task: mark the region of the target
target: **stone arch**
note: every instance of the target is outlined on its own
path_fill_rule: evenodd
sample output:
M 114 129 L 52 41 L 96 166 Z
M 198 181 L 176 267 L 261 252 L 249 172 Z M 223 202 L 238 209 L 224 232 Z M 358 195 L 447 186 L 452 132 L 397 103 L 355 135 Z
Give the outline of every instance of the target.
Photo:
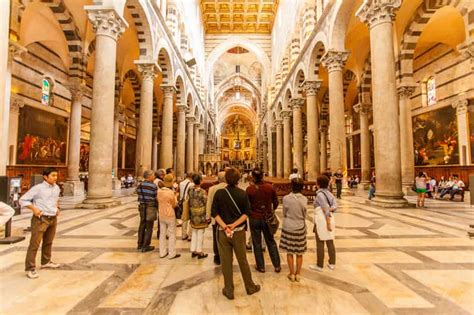
M 138 40 L 138 44 L 140 52 L 140 58 L 144 59 L 153 57 L 153 42 L 152 38 L 151 29 L 148 17 L 144 9 L 138 0 L 127 0 L 125 4 L 126 8 L 130 11 L 136 30 Z
M 417 44 L 423 30 L 437 10 L 445 6 L 452 6 L 458 8 L 460 3 L 460 0 L 436 0 L 432 1 L 422 1 L 416 12 L 408 23 L 403 35 L 400 47 L 400 51 L 397 62 L 397 80 L 400 82 L 411 79 L 413 75 L 413 60 Z M 464 14 L 468 14 L 469 10 L 465 10 Z
M 191 92 L 188 92 L 187 94 L 186 101 L 187 109 L 189 113 L 190 113 L 193 107 L 193 96 Z
M 290 105 L 290 101 L 293 97 L 294 93 L 292 91 L 290 87 L 287 87 L 284 96 L 284 103 L 283 105 L 285 109 L 289 109 L 288 106 Z
M 293 90 L 296 96 L 298 97 L 302 97 L 303 95 L 303 84 L 305 80 L 306 77 L 304 72 L 303 69 L 301 69 L 297 71 L 294 79 L 294 85 Z
M 329 23 L 330 27 L 329 34 L 329 43 L 328 48 L 338 51 L 345 51 L 345 43 L 347 27 L 355 9 L 356 1 L 338 1 L 335 5 L 334 9 L 336 13 L 334 14 L 333 18 Z
M 325 45 L 322 41 L 318 41 L 313 48 L 311 52 L 309 63 L 309 72 L 308 76 L 313 76 L 313 79 L 319 79 L 320 72 L 321 59 L 325 53 L 326 51 Z
M 137 118 L 139 114 L 139 109 L 141 98 L 141 94 L 139 78 L 137 73 L 132 69 L 131 69 L 126 72 L 124 76 L 123 81 L 124 82 L 128 79 L 132 85 L 134 91 L 135 101 L 135 114 Z
M 175 84 L 176 88 L 176 104 L 178 105 L 185 104 L 185 99 L 184 97 L 186 94 L 184 83 L 183 79 L 181 75 L 178 75 L 176 78 Z
M 171 59 L 167 49 L 163 47 L 159 50 L 158 61 L 158 63 L 161 70 L 162 80 L 162 85 L 172 85 L 173 83 L 173 69 Z

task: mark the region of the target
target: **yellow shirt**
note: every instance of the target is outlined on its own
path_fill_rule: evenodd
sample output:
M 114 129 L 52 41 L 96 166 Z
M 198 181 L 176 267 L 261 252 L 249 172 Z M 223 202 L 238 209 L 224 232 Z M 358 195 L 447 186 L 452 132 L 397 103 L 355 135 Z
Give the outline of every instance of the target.
M 165 187 L 163 188 L 158 190 L 157 199 L 158 199 L 159 207 L 159 218 L 162 219 L 175 219 L 175 215 L 174 208 L 176 207 L 177 203 L 177 199 L 175 193 L 170 189 Z

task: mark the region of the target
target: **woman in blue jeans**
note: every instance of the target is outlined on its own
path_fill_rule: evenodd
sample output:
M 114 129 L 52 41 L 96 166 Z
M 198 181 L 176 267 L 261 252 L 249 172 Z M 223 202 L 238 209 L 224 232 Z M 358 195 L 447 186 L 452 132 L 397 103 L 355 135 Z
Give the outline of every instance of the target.
M 265 272 L 265 266 L 262 245 L 262 234 L 264 236 L 274 268 L 275 272 L 279 273 L 281 270 L 280 258 L 277 245 L 272 232 L 266 222 L 265 218 L 273 214 L 279 203 L 276 193 L 271 184 L 265 183 L 263 180 L 263 172 L 259 169 L 254 169 L 252 172 L 252 176 L 253 184 L 248 187 L 246 191 L 251 205 L 252 211 L 250 219 L 251 237 L 252 237 L 253 249 L 257 266 L 256 265 L 256 270 L 260 272 Z

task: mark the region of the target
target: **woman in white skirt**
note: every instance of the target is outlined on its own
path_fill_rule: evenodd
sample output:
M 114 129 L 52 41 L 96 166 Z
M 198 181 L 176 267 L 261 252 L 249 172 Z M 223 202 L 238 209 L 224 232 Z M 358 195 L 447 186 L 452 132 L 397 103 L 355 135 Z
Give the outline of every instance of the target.
M 335 230 L 335 226 L 334 213 L 337 208 L 337 204 L 336 200 L 330 191 L 328 190 L 329 178 L 325 176 L 320 176 L 317 179 L 318 192 L 317 190 L 314 205 L 315 210 L 314 219 L 314 231 L 316 239 L 317 259 L 317 265 L 310 265 L 309 268 L 318 271 L 322 271 L 324 266 L 324 244 L 326 243 L 328 250 L 329 257 L 328 268 L 332 270 L 335 268 L 336 260 L 336 253 L 334 244 Z
M 303 260 L 303 255 L 306 251 L 307 247 L 306 234 L 306 225 L 305 221 L 307 210 L 307 198 L 301 194 L 305 182 L 300 178 L 296 178 L 291 181 L 292 192 L 289 194 L 283 197 L 283 220 L 280 244 L 280 249 L 287 252 L 287 260 L 290 272 L 288 276 L 289 280 L 299 282 L 300 280 L 301 269 Z M 294 255 L 296 255 L 296 269 L 294 263 Z

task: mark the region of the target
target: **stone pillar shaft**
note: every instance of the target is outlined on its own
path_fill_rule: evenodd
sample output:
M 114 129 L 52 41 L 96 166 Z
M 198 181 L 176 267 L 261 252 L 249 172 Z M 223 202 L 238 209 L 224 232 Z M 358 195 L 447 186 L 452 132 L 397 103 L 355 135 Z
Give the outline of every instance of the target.
M 411 187 L 415 178 L 414 157 L 413 132 L 412 129 L 412 117 L 411 112 L 410 97 L 414 91 L 415 87 L 408 85 L 398 87 L 399 103 L 399 109 L 400 113 L 399 117 L 400 129 L 400 142 L 401 164 L 401 172 L 403 189 L 406 195 L 411 191 Z
M 293 158 L 295 166 L 298 170 L 299 173 L 303 178 L 304 174 L 304 166 L 303 145 L 303 141 L 304 135 L 303 137 L 302 122 L 302 107 L 304 104 L 304 99 L 293 99 L 291 103 L 292 108 L 293 122 L 293 144 L 294 156 Z
M 88 185 L 88 191 L 86 203 L 103 204 L 107 204 L 112 202 L 112 182 L 111 178 L 112 164 L 112 151 L 113 135 L 115 75 L 117 43 L 118 37 L 123 33 L 126 23 L 114 9 L 107 10 L 97 9 L 90 8 L 88 11 L 89 18 L 96 33 L 96 45 L 92 102 L 91 123 L 90 150 Z
M 317 177 L 320 172 L 320 159 L 319 136 L 319 112 L 316 95 L 321 85 L 321 81 L 306 81 L 304 88 L 306 94 L 307 112 L 307 158 L 308 180 L 312 181 L 316 181 Z
M 458 129 L 459 155 L 460 165 L 470 165 L 471 163 L 470 153 L 468 152 L 469 144 L 469 136 L 468 131 L 469 133 L 468 120 L 469 122 L 468 114 L 469 116 L 468 109 L 468 99 L 460 99 L 455 101 L 452 106 L 456 108 Z M 462 149 L 465 148 L 465 150 Z
M 276 176 L 281 178 L 282 176 L 283 178 L 283 128 L 281 120 L 277 120 L 276 122 L 275 120 L 276 130 L 276 155 L 277 163 Z
M 265 137 L 262 143 L 263 149 L 262 156 L 263 154 L 263 170 L 264 172 L 268 172 L 268 160 L 269 162 L 268 153 L 268 141 Z
M 186 172 L 189 173 L 194 171 L 194 118 L 188 118 L 187 121 L 187 136 L 186 141 L 187 139 L 186 148 Z
M 162 88 L 164 92 L 163 111 L 161 131 L 162 132 L 160 154 L 160 168 L 168 168 L 173 166 L 173 99 L 174 87 L 167 86 Z
M 328 167 L 327 166 L 327 130 L 323 128 L 322 130 L 321 128 L 321 147 L 320 160 L 320 164 L 321 170 L 320 168 L 321 173 L 325 172 L 326 171 Z
M 10 89 L 7 90 L 8 63 L 9 63 L 8 57 L 9 53 L 9 40 L 10 6 L 10 1 L 0 1 L 0 152 L 4 152 L 0 156 L 0 176 L 6 176 L 6 168 L 8 161 L 8 131 L 10 107 L 8 94 Z
M 18 148 L 17 147 L 18 136 L 19 120 L 20 110 L 24 105 L 23 101 L 18 98 L 12 94 L 10 97 L 9 112 L 9 123 L 7 124 L 8 130 L 8 140 L 7 147 L 5 151 L 5 158 L 7 158 L 7 164 L 12 165 L 16 165 L 16 160 Z M 13 153 L 10 158 L 10 150 L 13 146 Z
M 158 149 L 157 147 L 158 131 L 156 130 L 153 131 L 152 142 L 152 162 L 151 169 L 153 170 L 157 170 L 158 166 Z
M 371 167 L 370 144 L 369 117 L 368 117 L 370 110 L 370 106 L 367 104 L 358 103 L 360 104 L 355 105 L 355 111 L 359 113 L 360 119 L 360 133 L 361 141 L 360 139 L 361 149 L 361 185 L 364 189 L 368 188 L 370 183 L 371 177 Z
M 283 177 L 288 178 L 291 172 L 292 164 L 292 159 L 291 136 L 291 112 L 286 110 L 283 114 L 283 165 L 284 163 L 283 172 Z
M 199 123 L 196 123 L 194 128 L 194 147 L 193 151 L 194 155 L 194 160 L 193 166 L 194 164 L 193 170 L 196 172 L 200 171 L 199 170 L 199 153 L 200 139 L 199 141 L 200 133 L 199 131 L 200 125 Z
M 177 162 L 176 168 L 176 172 L 178 177 L 184 177 L 185 173 L 186 139 L 186 112 L 185 114 L 186 106 L 184 105 L 178 105 L 177 124 L 177 139 L 176 158 Z
M 68 158 L 67 181 L 72 181 L 76 182 L 79 181 L 80 148 L 81 125 L 82 105 L 82 100 L 84 92 L 84 87 L 79 85 L 76 83 L 70 87 L 71 95 L 71 107 L 70 116 L 69 133 L 68 154 Z

